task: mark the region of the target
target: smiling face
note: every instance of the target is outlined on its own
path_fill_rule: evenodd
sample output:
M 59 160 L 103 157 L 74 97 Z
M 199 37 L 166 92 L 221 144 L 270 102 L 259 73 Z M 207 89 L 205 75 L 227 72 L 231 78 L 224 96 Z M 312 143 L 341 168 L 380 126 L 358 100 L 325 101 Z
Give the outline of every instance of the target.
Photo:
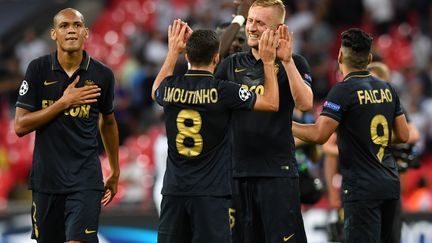
M 229 52 L 229 54 L 232 54 L 237 52 L 241 52 L 243 49 L 243 48 L 245 41 L 246 38 L 245 37 L 244 30 L 242 30 L 238 32 L 230 47 Z
M 283 18 L 279 10 L 274 6 L 252 6 L 249 10 L 245 31 L 248 45 L 254 49 L 258 49 L 258 42 L 263 32 L 267 29 L 277 30 L 278 25 L 283 23 Z
M 59 12 L 54 18 L 54 25 L 52 30 L 51 28 L 51 38 L 56 42 L 58 51 L 73 52 L 82 51 L 84 42 L 88 37 L 88 28 L 86 28 L 84 23 L 84 19 L 81 13 L 75 10 L 71 9 L 66 9 Z

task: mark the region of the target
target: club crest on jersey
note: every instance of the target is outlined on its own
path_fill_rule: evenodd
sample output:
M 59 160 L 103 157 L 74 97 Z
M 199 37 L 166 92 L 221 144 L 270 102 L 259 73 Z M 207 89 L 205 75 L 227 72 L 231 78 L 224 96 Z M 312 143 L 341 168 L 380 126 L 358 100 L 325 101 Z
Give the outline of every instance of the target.
M 251 94 L 246 88 L 242 87 L 240 87 L 239 92 L 239 96 L 242 101 L 245 101 L 249 99 L 251 95 Z
M 331 109 L 335 111 L 339 111 L 341 106 L 332 102 L 328 101 L 325 101 L 323 105 L 323 107 Z
M 26 80 L 23 80 L 23 81 L 21 85 L 19 90 L 19 94 L 22 96 L 26 94 L 28 92 L 29 88 L 29 86 Z
M 86 86 L 94 85 L 96 83 L 94 81 L 90 80 L 85 80 L 84 83 L 85 87 Z

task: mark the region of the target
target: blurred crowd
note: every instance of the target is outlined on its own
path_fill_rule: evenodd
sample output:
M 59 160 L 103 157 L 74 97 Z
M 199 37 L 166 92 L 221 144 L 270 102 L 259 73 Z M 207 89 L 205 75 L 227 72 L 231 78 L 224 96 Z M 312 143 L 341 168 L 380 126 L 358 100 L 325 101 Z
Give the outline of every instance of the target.
M 286 23 L 294 34 L 294 52 L 301 54 L 307 59 L 312 68 L 313 88 L 315 103 L 313 116 L 319 114 L 322 102 L 330 88 L 342 78 L 337 68 L 337 57 L 340 33 L 350 27 L 359 27 L 371 33 L 374 38 L 374 60 L 379 60 L 387 64 L 391 70 L 391 82 L 400 94 L 401 100 L 410 120 L 420 132 L 421 138 L 416 146 L 421 162 L 420 169 L 410 169 L 404 173 L 402 186 L 405 210 L 432 212 L 432 180 L 430 176 L 432 169 L 432 2 L 427 0 L 285 0 L 287 13 Z M 162 111 L 151 99 L 150 94 L 152 83 L 165 57 L 167 50 L 167 28 L 174 18 L 180 18 L 189 23 L 192 29 L 203 28 L 215 29 L 220 25 L 231 21 L 236 11 L 236 4 L 231 0 L 109 0 L 102 11 L 94 14 L 99 16 L 90 26 L 90 37 L 85 47 L 93 57 L 101 60 L 114 69 L 117 81 L 115 102 L 120 134 L 120 161 L 122 170 L 119 192 L 113 207 L 124 204 L 133 205 L 145 209 L 154 209 L 152 191 L 155 178 L 155 142 L 163 132 L 161 124 L 163 117 Z M 30 198 L 25 190 L 27 177 L 31 162 L 33 135 L 18 139 L 13 132 L 14 107 L 19 87 L 28 64 L 31 60 L 54 50 L 53 44 L 45 37 L 29 28 L 23 32 L 22 39 L 14 48 L 0 51 L 0 182 L 0 208 L 8 208 L 8 199 L 25 200 Z M 101 148 L 101 156 L 106 174 L 109 167 Z M 184 72 L 187 67 L 184 62 L 175 71 Z M 325 198 L 319 204 L 326 205 Z

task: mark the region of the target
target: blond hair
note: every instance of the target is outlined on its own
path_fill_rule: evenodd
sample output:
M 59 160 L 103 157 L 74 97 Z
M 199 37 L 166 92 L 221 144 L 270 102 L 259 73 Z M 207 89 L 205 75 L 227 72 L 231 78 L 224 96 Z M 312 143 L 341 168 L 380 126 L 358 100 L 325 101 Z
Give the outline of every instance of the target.
M 281 17 L 280 24 L 284 23 L 285 19 L 285 15 L 286 11 L 285 10 L 285 6 L 282 0 L 257 0 L 252 3 L 251 7 L 259 6 L 262 7 L 275 7 L 278 11 L 279 12 Z
M 382 80 L 388 82 L 390 81 L 390 73 L 389 69 L 387 65 L 381 62 L 372 62 L 367 66 L 367 70 L 374 74 L 371 74 Z

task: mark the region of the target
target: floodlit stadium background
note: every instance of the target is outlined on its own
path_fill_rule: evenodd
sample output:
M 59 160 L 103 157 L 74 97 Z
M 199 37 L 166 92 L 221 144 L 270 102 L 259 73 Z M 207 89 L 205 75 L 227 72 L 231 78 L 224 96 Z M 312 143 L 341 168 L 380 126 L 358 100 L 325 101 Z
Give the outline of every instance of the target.
M 177 17 L 188 22 L 193 29 L 202 28 L 215 29 L 218 24 L 231 21 L 236 8 L 231 0 L 33 0 L 0 0 L 0 234 L 0 242 L 17 243 L 30 242 L 30 193 L 26 189 L 26 182 L 31 162 L 34 133 L 19 140 L 13 131 L 13 112 L 19 86 L 28 63 L 35 58 L 55 50 L 54 44 L 48 37 L 53 15 L 59 10 L 66 7 L 74 7 L 83 13 L 90 28 L 90 37 L 85 47 L 93 57 L 101 60 L 113 68 L 117 78 L 116 101 L 116 117 L 119 125 L 121 141 L 120 160 L 122 171 L 119 192 L 112 204 L 103 210 L 101 217 L 100 242 L 131 242 L 151 243 L 156 242 L 157 215 L 153 199 L 153 189 L 156 173 L 155 143 L 161 132 L 161 110 L 151 101 L 150 92 L 152 82 L 164 59 L 167 50 L 166 39 L 167 26 Z M 432 2 L 427 0 L 286 0 L 287 12 L 286 22 L 295 35 L 295 51 L 306 57 L 312 68 L 315 115 L 319 114 L 322 102 L 330 87 L 341 79 L 336 62 L 340 32 L 350 27 L 360 27 L 373 34 L 375 58 L 388 64 L 392 72 L 392 84 L 400 92 L 401 100 L 411 120 L 421 133 L 421 139 L 417 145 L 421 162 L 421 169 L 409 169 L 402 177 L 404 221 L 402 235 L 403 243 L 432 242 L 432 154 Z M 327 242 L 327 225 L 336 219 L 325 195 L 315 206 L 304 206 L 304 219 L 309 243 Z M 101 149 L 101 156 L 105 175 L 108 171 L 108 162 Z M 322 176 L 322 161 L 314 169 L 318 176 Z

